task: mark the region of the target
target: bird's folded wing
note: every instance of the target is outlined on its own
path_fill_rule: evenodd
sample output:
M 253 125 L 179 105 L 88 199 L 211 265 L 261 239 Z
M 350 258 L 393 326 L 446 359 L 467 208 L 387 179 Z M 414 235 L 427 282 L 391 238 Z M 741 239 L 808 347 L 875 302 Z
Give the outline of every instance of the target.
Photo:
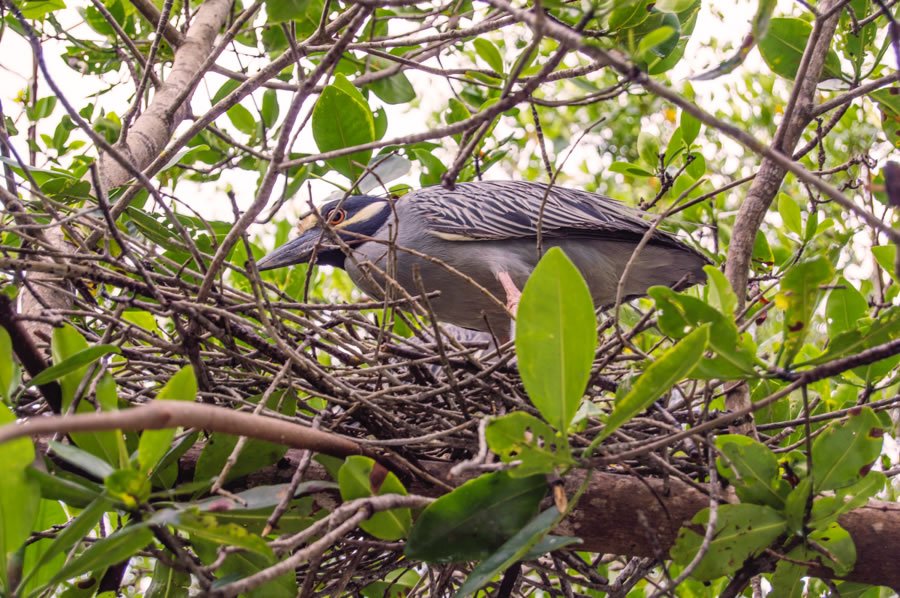
M 425 188 L 409 194 L 403 200 L 411 203 L 410 208 L 422 217 L 429 232 L 447 240 L 491 240 L 535 237 L 540 223 L 542 235 L 551 238 L 565 236 L 583 236 L 607 238 L 639 238 L 650 227 L 639 211 L 628 207 L 615 200 L 598 194 L 555 186 L 549 189 L 546 184 L 517 181 L 485 181 L 458 184 L 453 190 L 436 187 Z

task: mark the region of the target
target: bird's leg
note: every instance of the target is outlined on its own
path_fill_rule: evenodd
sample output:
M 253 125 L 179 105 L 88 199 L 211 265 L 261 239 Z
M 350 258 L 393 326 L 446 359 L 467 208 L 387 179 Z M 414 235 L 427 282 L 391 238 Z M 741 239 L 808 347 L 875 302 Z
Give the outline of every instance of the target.
M 517 312 L 518 305 L 521 297 L 521 292 L 517 287 L 507 272 L 501 270 L 497 275 L 499 281 L 503 287 L 506 294 L 506 308 L 515 316 Z
M 515 337 L 515 317 L 517 313 L 518 305 L 522 294 L 506 271 L 497 272 L 497 277 L 505 292 L 506 296 L 506 306 L 509 311 L 514 317 L 510 322 L 509 338 L 502 340 L 505 342 L 510 339 Z

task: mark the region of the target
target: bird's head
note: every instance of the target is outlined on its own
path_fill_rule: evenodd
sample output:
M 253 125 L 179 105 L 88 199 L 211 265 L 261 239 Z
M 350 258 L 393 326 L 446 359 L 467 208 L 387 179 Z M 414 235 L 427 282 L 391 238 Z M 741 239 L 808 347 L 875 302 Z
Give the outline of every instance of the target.
M 337 200 L 326 203 L 303 217 L 299 225 L 300 235 L 262 258 L 257 265 L 259 270 L 269 270 L 301 263 L 308 263 L 313 259 L 315 264 L 343 267 L 346 256 L 340 246 L 333 242 L 328 233 L 323 230 L 323 222 L 327 224 L 347 246 L 352 247 L 365 241 L 358 235 L 373 236 L 392 214 L 389 200 L 370 196 L 349 196 L 343 202 Z

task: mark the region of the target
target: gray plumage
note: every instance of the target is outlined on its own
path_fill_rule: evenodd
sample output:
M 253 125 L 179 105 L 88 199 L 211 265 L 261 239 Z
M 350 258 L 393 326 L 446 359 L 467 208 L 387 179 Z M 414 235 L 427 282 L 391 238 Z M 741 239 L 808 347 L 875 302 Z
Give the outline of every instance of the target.
M 334 229 L 349 231 L 341 237 L 354 247 L 351 257 L 332 262 L 345 268 L 352 280 L 369 295 L 380 298 L 379 284 L 384 280 L 376 274 L 366 275 L 366 261 L 389 273 L 411 295 L 421 294 L 413 273 L 417 266 L 426 290 L 439 290 L 441 295 L 430 302 L 438 319 L 471 329 L 490 330 L 502 338 L 508 336 L 510 320 L 502 306 L 506 297 L 497 275 L 505 271 L 520 290 L 540 258 L 536 244 L 538 221 L 540 217 L 543 250 L 560 246 L 585 277 L 597 308 L 615 303 L 618 281 L 638 242 L 651 225 L 640 212 L 599 194 L 554 186 L 548 192 L 545 184 L 511 181 L 459 183 L 452 191 L 435 186 L 411 192 L 394 202 L 393 210 L 386 199 L 352 197 L 345 200 L 346 216 Z M 625 299 L 643 295 L 651 285 L 688 286 L 705 280 L 702 267 L 710 261 L 669 233 L 656 231 L 631 268 L 624 290 Z M 259 263 L 263 269 L 309 260 L 310 242 L 301 243 L 296 239 L 298 247 L 283 246 Z M 362 242 L 349 232 L 358 231 L 380 240 L 396 239 L 395 261 L 387 243 Z M 500 300 L 492 301 L 477 287 L 452 272 L 460 271 Z M 320 241 L 322 230 L 309 224 L 304 236 Z M 448 268 L 403 250 L 404 247 L 442 261 Z M 322 216 L 331 218 L 336 202 L 322 207 Z M 368 211 L 365 221 L 353 221 L 354 212 Z M 320 251 L 336 251 L 326 238 Z

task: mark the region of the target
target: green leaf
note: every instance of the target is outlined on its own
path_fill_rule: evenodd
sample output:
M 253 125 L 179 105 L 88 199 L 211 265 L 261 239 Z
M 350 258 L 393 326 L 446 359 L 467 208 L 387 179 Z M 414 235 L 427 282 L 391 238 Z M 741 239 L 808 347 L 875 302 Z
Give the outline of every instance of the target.
M 416 92 L 406 75 L 402 71 L 391 76 L 377 80 L 367 85 L 377 97 L 387 104 L 396 105 L 410 102 L 416 98 Z M 390 67 L 396 64 L 389 60 L 381 57 L 369 56 L 369 70 L 376 72 Z
M 223 546 L 234 546 L 260 554 L 270 559 L 274 557 L 273 551 L 260 536 L 249 532 L 239 525 L 232 523 L 222 523 L 217 520 L 216 514 L 208 513 L 202 513 L 192 508 L 182 511 L 167 510 L 159 513 L 154 517 L 154 521 L 168 524 L 188 533 L 193 538 L 198 537 Z
M 806 574 L 806 567 L 784 560 L 779 560 L 776 565 L 775 571 L 771 579 L 772 589 L 772 595 L 784 598 L 801 598 L 803 597 L 806 584 L 803 579 Z
M 339 74 L 335 78 L 335 83 L 326 87 L 320 96 L 313 110 L 312 121 L 313 137 L 320 152 L 326 152 L 371 142 L 375 140 L 374 120 L 370 109 L 361 94 L 344 76 Z M 356 180 L 363 171 L 363 166 L 369 163 L 372 153 L 370 149 L 326 161 L 330 167 L 351 180 Z
M 311 0 L 266 0 L 266 14 L 270 23 L 280 23 L 302 18 L 306 16 Z
M 562 516 L 555 506 L 551 506 L 526 525 L 472 571 L 454 596 L 462 598 L 473 593 L 490 581 L 494 577 L 514 563 L 518 561 L 540 542 L 549 531 L 555 526 Z
M 835 489 L 855 483 L 867 473 L 872 464 L 880 454 L 884 432 L 879 419 L 870 407 L 862 407 L 850 413 L 847 421 L 840 424 L 834 423 L 815 439 L 812 446 L 813 476 L 816 492 Z
M 646 131 L 643 130 L 638 134 L 637 145 L 638 154 L 645 165 L 653 171 L 658 167 L 660 149 L 658 137 Z
M 342 499 L 347 502 L 354 499 L 391 494 L 407 495 L 407 490 L 395 475 L 370 458 L 362 456 L 349 456 L 338 472 L 338 481 Z M 411 513 L 407 507 L 374 513 L 368 520 L 361 522 L 360 527 L 367 532 L 382 540 L 396 540 L 407 536 L 411 525 Z
M 639 43 L 635 55 L 642 56 L 647 52 L 665 43 L 674 36 L 678 36 L 676 30 L 672 27 L 663 25 L 642 37 Z
M 820 496 L 813 505 L 809 524 L 813 528 L 822 528 L 837 520 L 840 515 L 865 505 L 869 500 L 882 490 L 887 482 L 886 476 L 882 472 L 871 471 L 855 483 L 836 490 L 833 496 Z
M 802 346 L 808 333 L 812 317 L 822 293 L 819 287 L 828 284 L 834 278 L 834 270 L 830 262 L 823 257 L 818 257 L 810 260 L 797 263 L 781 280 L 781 292 L 775 297 L 776 306 L 785 311 L 784 326 L 784 343 L 781 364 L 785 366 L 790 364 Z
M 896 245 L 887 245 L 885 246 L 878 246 L 872 247 L 872 252 L 879 266 L 886 271 L 895 282 L 900 282 L 898 281 L 895 267 L 895 263 L 897 251 Z
M 122 354 L 118 346 L 106 344 L 107 345 L 98 345 L 84 349 L 49 367 L 42 371 L 29 382 L 29 385 L 34 385 L 39 386 L 50 382 L 55 381 L 92 363 L 101 357 L 111 353 Z
M 49 446 L 60 458 L 92 475 L 97 478 L 102 479 L 113 473 L 114 469 L 110 464 L 103 459 L 79 447 L 54 441 L 49 441 Z
M 26 475 L 25 470 L 34 459 L 35 452 L 30 438 L 19 438 L 0 445 L 0 479 L 2 479 L 2 491 L 0 491 L 0 580 L 5 588 L 9 589 L 9 562 L 13 555 L 30 535 L 33 524 L 37 516 L 37 507 L 40 497 L 38 484 Z M 15 421 L 15 417 L 5 405 L 0 404 L 0 425 L 9 425 Z
M 8 333 L 5 328 L 0 327 L 0 397 L 4 401 L 8 402 L 10 398 L 10 393 L 12 389 L 15 369 L 13 359 L 13 354 L 11 340 Z
M 861 318 L 865 317 L 868 311 L 868 304 L 864 296 L 850 283 L 844 277 L 840 277 L 835 288 L 830 291 L 826 304 L 826 319 L 829 336 L 833 338 L 839 334 L 856 328 L 857 321 Z
M 648 178 L 653 176 L 653 173 L 635 164 L 621 161 L 617 161 L 610 165 L 607 170 L 610 172 L 615 172 L 638 178 Z
M 757 554 L 767 547 L 785 531 L 786 525 L 783 515 L 772 509 L 764 506 L 750 504 L 721 504 L 718 508 L 718 518 L 715 535 L 708 551 L 692 574 L 693 578 L 702 581 L 709 581 L 736 571 L 746 559 Z M 683 526 L 670 553 L 676 563 L 683 566 L 691 562 L 702 544 L 709 513 L 708 508 L 698 513 L 691 522 L 705 527 L 695 527 L 699 531 Z
M 729 282 L 723 273 L 712 265 L 707 265 L 702 268 L 707 275 L 708 285 L 708 296 L 709 304 L 725 316 L 733 316 L 738 301 L 737 297 Z
M 787 229 L 799 236 L 802 235 L 802 224 L 800 207 L 794 199 L 785 193 L 778 193 L 778 209 L 784 224 Z
M 694 0 L 659 0 L 655 3 L 654 8 L 662 12 L 678 13 L 683 11 L 690 7 Z
M 512 477 L 523 477 L 539 473 L 553 473 L 558 467 L 571 465 L 575 463 L 571 457 L 567 439 L 545 423 L 532 415 L 524 412 L 515 412 L 502 417 L 493 419 L 486 426 L 485 434 L 488 445 L 492 451 L 498 454 L 503 462 L 521 461 L 520 465 L 509 472 Z
M 25 547 L 22 566 L 23 577 L 15 594 L 21 596 L 27 596 L 45 584 L 50 578 L 55 570 L 59 569 L 64 563 L 65 557 L 61 552 L 46 556 L 56 538 L 41 538 Z M 62 534 L 67 528 L 69 518 L 59 502 L 54 500 L 40 499 L 34 529 L 48 531 L 57 526 L 64 528 Z
M 37 100 L 33 108 L 28 106 L 27 113 L 30 120 L 35 121 L 45 118 L 51 115 L 57 103 L 57 98 L 54 96 L 48 96 Z
M 778 477 L 779 467 L 775 454 L 766 446 L 746 436 L 740 435 L 721 435 L 716 438 L 716 446 L 728 460 L 718 459 L 717 466 L 722 475 L 734 486 L 741 501 L 764 505 L 777 509 L 781 508 L 784 502 L 778 491 L 780 481 Z
M 484 559 L 491 555 L 533 518 L 540 502 L 547 492 L 546 476 L 538 475 L 522 478 L 513 478 L 504 471 L 483 475 L 466 483 L 438 499 L 424 510 L 413 526 L 405 550 L 406 556 L 412 559 L 430 562 L 457 562 Z
M 92 544 L 80 554 L 71 560 L 52 577 L 49 586 L 73 578 L 94 570 L 103 569 L 127 559 L 148 545 L 153 539 L 153 535 L 146 522 L 127 526 L 101 540 Z
M 517 326 L 515 342 L 522 382 L 531 400 L 544 418 L 560 432 L 565 432 L 577 409 L 589 378 L 596 345 L 596 320 L 593 303 L 588 287 L 578 270 L 561 249 L 555 247 L 548 250 L 535 268 L 524 287 L 517 314 Z
M 144 595 L 144 598 L 188 598 L 191 585 L 191 577 L 188 573 L 171 568 L 158 559 L 155 563 L 150 583 Z
M 481 59 L 492 69 L 499 74 L 504 74 L 504 66 L 502 56 L 497 47 L 489 40 L 482 38 L 476 38 L 473 43 L 476 52 Z
M 696 329 L 675 345 L 667 350 L 661 357 L 649 366 L 637 380 L 632 388 L 622 399 L 618 400 L 603 430 L 597 437 L 601 441 L 622 425 L 647 408 L 689 373 L 701 359 L 709 340 L 710 324 L 704 324 Z
M 628 1 L 619 3 L 610 15 L 608 25 L 609 29 L 613 31 L 620 29 L 633 27 L 638 25 L 648 17 L 652 8 L 656 0 L 641 0 L 639 1 Z
M 37 585 L 40 579 L 41 585 L 49 583 L 50 575 L 41 575 L 58 557 L 63 558 L 76 543 L 84 539 L 97 524 L 111 505 L 105 497 L 97 497 L 64 527 L 56 537 L 52 539 L 34 563 L 33 568 L 27 569 L 19 587 L 29 587 Z M 60 567 L 54 567 L 54 571 Z
M 256 132 L 257 126 L 255 119 L 248 109 L 240 104 L 236 104 L 227 110 L 226 115 L 234 126 L 241 132 L 247 135 L 252 135 Z
M 853 568 L 857 556 L 854 543 L 849 533 L 836 522 L 832 522 L 826 528 L 813 531 L 810 535 L 810 539 L 824 547 L 828 552 L 830 556 L 826 557 L 817 552 L 810 551 L 810 557 L 814 554 L 823 565 L 832 569 L 837 576 L 846 576 Z
M 87 341 L 83 337 L 76 329 L 66 323 L 63 327 L 54 328 L 51 337 L 51 355 L 54 365 L 62 364 L 71 356 L 88 349 Z M 86 372 L 86 364 L 60 377 L 60 383 L 63 399 L 63 412 L 67 410 L 74 397 L 74 395 Z
M 114 472 L 105 478 L 104 483 L 111 497 L 123 503 L 128 510 L 132 510 L 148 500 L 151 492 L 151 486 L 146 474 L 133 469 L 121 469 Z
M 263 93 L 261 111 L 261 115 L 267 128 L 272 128 L 277 120 L 279 113 L 279 105 L 277 99 L 277 92 L 273 89 L 268 89 Z
M 806 21 L 798 18 L 781 17 L 770 19 L 767 33 L 758 43 L 761 55 L 773 72 L 791 80 L 796 76 L 807 42 L 812 30 L 812 25 Z M 829 50 L 821 78 L 841 78 L 841 69 L 840 60 L 834 50 Z
M 158 430 L 145 430 L 141 435 L 138 446 L 138 463 L 140 470 L 146 474 L 153 470 L 169 449 L 176 432 L 174 428 Z M 177 400 L 194 401 L 197 393 L 197 383 L 192 366 L 188 365 L 177 372 L 166 384 L 157 395 L 156 400 Z
M 686 111 L 682 110 L 680 117 L 680 128 L 682 131 L 684 143 L 687 145 L 691 145 L 699 134 L 701 127 L 700 121 L 695 117 Z

